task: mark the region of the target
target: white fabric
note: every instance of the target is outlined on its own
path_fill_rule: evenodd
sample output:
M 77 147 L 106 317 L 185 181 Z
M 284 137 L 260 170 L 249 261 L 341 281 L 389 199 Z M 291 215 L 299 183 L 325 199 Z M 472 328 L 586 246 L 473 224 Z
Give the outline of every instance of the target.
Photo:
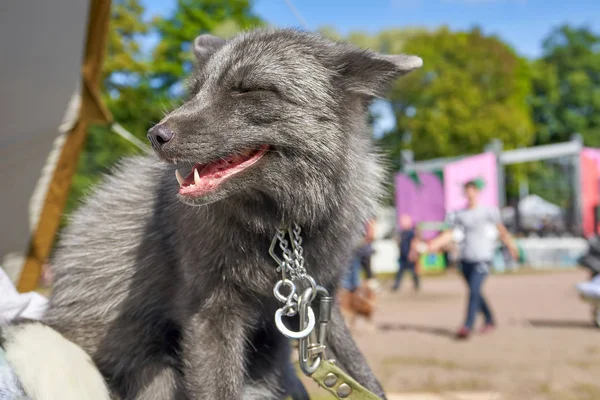
M 586 297 L 595 298 L 600 299 L 600 275 L 595 277 L 595 278 L 588 282 L 579 283 L 576 287 L 580 294 Z
M 79 347 L 62 336 L 51 328 L 40 323 L 29 323 L 6 327 L 3 331 L 5 354 L 6 361 L 13 370 L 25 392 L 34 400 L 109 400 L 110 396 L 104 380 L 88 354 Z
M 2 268 L 0 268 L 0 324 L 8 322 L 19 317 L 37 320 L 41 319 L 47 308 L 48 300 L 43 296 L 35 292 L 24 293 L 22 294 L 18 292 L 11 281 Z

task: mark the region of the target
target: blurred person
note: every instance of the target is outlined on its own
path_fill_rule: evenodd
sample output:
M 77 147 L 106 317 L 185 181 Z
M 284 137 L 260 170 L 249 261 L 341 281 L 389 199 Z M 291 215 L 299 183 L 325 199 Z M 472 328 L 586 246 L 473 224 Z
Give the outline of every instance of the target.
M 399 266 L 392 289 L 393 291 L 397 291 L 399 289 L 403 275 L 406 271 L 410 272 L 413 278 L 414 288 L 418 292 L 420 283 L 418 274 L 416 269 L 419 254 L 416 250 L 416 246 L 419 239 L 417 236 L 415 228 L 412 219 L 409 215 L 403 214 L 400 218 L 400 232 L 398 241 L 400 254 L 399 259 Z
M 372 321 L 372 316 L 375 304 L 375 292 L 377 285 L 375 279 L 367 279 L 365 282 L 361 283 L 360 273 L 363 268 L 364 247 L 372 242 L 373 221 L 369 221 L 365 227 L 365 235 L 357 247 L 346 272 L 342 277 L 341 286 L 339 293 L 339 300 L 341 308 L 350 328 L 353 328 L 356 320 L 359 315 L 365 317 L 369 323 L 370 327 L 374 328 Z
M 517 246 L 506 228 L 501 221 L 499 209 L 481 206 L 479 201 L 482 185 L 478 180 L 468 181 L 464 186 L 464 192 L 467 199 L 467 208 L 456 213 L 451 222 L 451 229 L 447 230 L 429 243 L 428 250 L 432 252 L 436 252 L 457 238 L 462 238 L 462 243 L 460 257 L 461 272 L 469 288 L 469 295 L 465 323 L 456 334 L 458 339 L 467 339 L 472 332 L 477 314 L 481 312 L 484 316 L 485 324 L 480 333 L 487 333 L 495 329 L 495 321 L 488 303 L 481 293 L 481 289 L 488 274 L 494 255 L 496 239 L 498 235 L 507 248 L 514 259 L 518 259 L 519 255 Z
M 372 244 L 374 240 L 375 234 L 374 226 L 376 221 L 372 219 L 367 222 L 365 230 L 365 236 L 362 243 L 357 252 L 362 271 L 364 271 L 366 279 L 369 280 L 374 279 L 374 277 L 371 266 L 371 258 L 374 252 Z
M 353 258 L 349 268 L 350 268 L 344 276 L 342 284 L 347 290 L 354 291 L 360 284 L 360 280 L 361 272 L 364 271 L 366 280 L 375 288 L 379 287 L 378 283 L 375 279 L 371 266 L 371 258 L 374 253 L 372 245 L 375 235 L 374 231 L 375 219 L 369 219 L 365 225 L 364 230 L 364 235 L 354 252 Z
M 372 280 L 367 280 L 361 283 L 360 276 L 360 259 L 355 255 L 352 260 L 347 271 L 342 280 L 340 289 L 338 295 L 340 307 L 350 329 L 354 328 L 358 316 L 364 317 L 367 321 L 371 329 L 374 329 L 372 318 L 376 299 L 375 291 L 376 289 Z
M 361 266 L 359 256 L 358 258 L 355 253 L 345 273 L 342 278 L 341 283 L 341 287 L 348 292 L 352 293 L 357 289 L 360 284 L 360 272 Z

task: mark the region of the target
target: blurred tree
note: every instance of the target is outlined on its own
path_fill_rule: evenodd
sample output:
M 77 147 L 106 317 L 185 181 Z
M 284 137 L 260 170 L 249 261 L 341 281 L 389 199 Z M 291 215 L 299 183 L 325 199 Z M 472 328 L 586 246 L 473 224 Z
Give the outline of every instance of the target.
M 579 133 L 583 136 L 585 144 L 591 146 L 600 146 L 600 36 L 585 27 L 576 28 L 565 25 L 553 30 L 543 43 L 543 57 L 534 64 L 535 73 L 533 81 L 534 95 L 532 99 L 533 116 L 537 131 L 536 140 L 537 144 L 565 141 L 569 140 L 572 134 Z
M 128 84 L 127 80 L 131 81 L 132 77 L 143 73 L 146 69 L 147 65 L 143 62 L 139 42 L 139 38 L 149 32 L 149 26 L 142 19 L 144 8 L 140 5 L 139 0 L 117 0 L 113 2 L 112 11 L 105 63 L 103 69 L 103 81 L 105 90 L 109 91 L 113 89 L 118 89 Z M 121 75 L 121 79 L 115 80 L 117 74 Z
M 386 54 L 397 54 L 402 53 L 405 44 L 414 34 L 426 32 L 424 28 L 404 28 L 400 29 L 396 28 L 386 29 L 378 33 L 373 35 L 360 31 L 355 31 L 351 32 L 345 37 L 338 32 L 334 27 L 329 26 L 325 26 L 318 29 L 321 34 L 335 41 L 345 41 L 362 48 L 369 49 Z M 369 113 L 368 118 L 369 125 L 372 127 L 383 117 L 382 113 L 377 111 L 377 107 L 372 107 Z M 384 99 L 380 99 L 376 102 L 388 102 Z
M 360 31 L 352 31 L 346 36 L 341 35 L 336 29 L 330 26 L 324 26 L 318 30 L 323 35 L 333 40 L 340 41 L 345 41 L 353 44 L 359 47 L 376 51 L 388 54 L 395 54 L 402 53 L 406 42 L 413 36 L 419 33 L 425 33 L 428 31 L 424 28 L 415 27 L 409 28 L 396 28 L 386 29 L 374 35 Z
M 389 95 L 389 99 L 395 111 L 397 123 L 396 129 L 383 137 L 380 144 L 391 153 L 395 168 L 399 168 L 401 149 L 413 149 L 416 160 L 445 156 L 478 153 L 494 138 L 501 139 L 507 149 L 530 144 L 533 136 L 533 128 L 527 99 L 531 92 L 531 73 L 527 61 L 518 57 L 513 49 L 494 36 L 484 36 L 477 28 L 467 32 L 451 32 L 446 27 L 433 32 L 414 33 L 402 48 L 404 53 L 420 55 L 424 61 L 424 67 L 397 81 Z
M 262 25 L 260 18 L 252 13 L 250 0 L 177 0 L 177 7 L 172 15 L 166 18 L 160 17 L 155 18 L 154 25 L 161 38 L 153 53 L 153 82 L 159 90 L 165 90 L 174 95 L 182 93 L 181 81 L 192 69 L 193 56 L 191 50 L 191 41 L 201 33 L 212 33 L 224 37 L 231 36 L 238 32 Z
M 318 27 L 318 32 L 322 35 L 330 39 L 338 41 L 344 40 L 341 34 L 337 31 L 335 27 L 327 25 L 319 28 Z

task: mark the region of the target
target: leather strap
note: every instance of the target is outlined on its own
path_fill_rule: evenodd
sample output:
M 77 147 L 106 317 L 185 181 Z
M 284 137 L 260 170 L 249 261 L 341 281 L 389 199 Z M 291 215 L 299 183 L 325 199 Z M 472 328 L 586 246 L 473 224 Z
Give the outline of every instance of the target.
M 336 399 L 363 400 L 381 400 L 378 396 L 366 389 L 332 362 L 323 360 L 319 367 L 311 377 L 316 382 L 324 389 L 335 396 Z

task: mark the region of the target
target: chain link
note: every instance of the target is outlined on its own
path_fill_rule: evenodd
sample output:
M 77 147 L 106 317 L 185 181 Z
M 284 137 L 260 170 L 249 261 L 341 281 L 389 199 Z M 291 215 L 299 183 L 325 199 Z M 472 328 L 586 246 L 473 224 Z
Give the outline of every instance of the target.
M 289 225 L 283 225 L 277 229 L 272 241 L 270 249 L 270 255 L 278 263 L 277 272 L 281 273 L 281 277 L 274 287 L 274 296 L 281 302 L 285 304 L 282 308 L 282 312 L 287 316 L 293 316 L 297 314 L 298 310 L 298 299 L 299 293 L 295 291 L 304 287 L 309 287 L 313 289 L 312 292 L 311 302 L 315 297 L 317 292 L 315 280 L 307 273 L 303 252 L 301 230 L 300 226 L 294 222 L 293 226 Z M 287 295 L 281 292 L 281 286 L 286 286 L 289 290 Z M 282 258 L 279 258 L 275 252 L 277 245 L 281 251 Z
M 299 340 L 299 361 L 302 371 L 309 376 L 313 374 L 319 366 L 324 355 L 326 328 L 330 319 L 332 298 L 324 287 L 317 285 L 313 277 L 309 275 L 305 267 L 305 262 L 303 254 L 303 241 L 299 224 L 293 223 L 293 225 L 283 225 L 277 229 L 270 246 L 269 253 L 278 265 L 277 272 L 281 272 L 281 277 L 275 285 L 273 291 L 275 298 L 283 304 L 275 313 L 275 322 L 277 327 L 285 336 Z M 291 317 L 299 314 L 300 331 L 296 332 L 286 327 L 282 320 L 282 316 Z M 317 304 L 319 311 L 319 317 L 317 322 L 312 306 L 318 294 L 320 299 Z M 277 255 L 275 250 L 278 244 L 282 258 Z M 281 291 L 283 286 L 288 288 L 287 294 Z

